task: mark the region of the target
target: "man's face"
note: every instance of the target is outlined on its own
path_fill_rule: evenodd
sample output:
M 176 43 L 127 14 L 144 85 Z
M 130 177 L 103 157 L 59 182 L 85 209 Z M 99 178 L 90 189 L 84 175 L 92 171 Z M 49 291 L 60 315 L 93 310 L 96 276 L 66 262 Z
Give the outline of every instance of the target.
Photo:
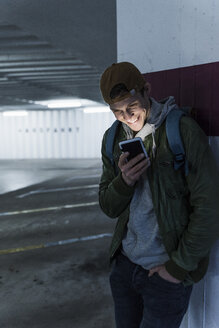
M 118 102 L 112 105 L 110 105 L 110 108 L 114 114 L 116 118 L 116 119 L 129 126 L 132 131 L 137 132 L 141 130 L 145 123 L 146 119 L 148 116 L 150 108 L 150 101 L 147 95 L 146 91 L 145 90 L 144 97 L 139 92 L 132 96 Z

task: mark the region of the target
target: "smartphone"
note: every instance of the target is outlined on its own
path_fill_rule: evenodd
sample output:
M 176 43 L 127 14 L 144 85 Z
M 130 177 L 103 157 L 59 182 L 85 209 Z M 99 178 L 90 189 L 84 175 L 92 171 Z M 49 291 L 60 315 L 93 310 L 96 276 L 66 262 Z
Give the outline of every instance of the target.
M 124 152 L 129 152 L 129 156 L 127 158 L 128 161 L 133 158 L 137 156 L 138 154 L 143 153 L 144 153 L 146 158 L 148 158 L 148 155 L 145 148 L 141 138 L 139 137 L 137 137 L 135 138 L 123 141 L 122 140 L 119 144 L 120 149 Z

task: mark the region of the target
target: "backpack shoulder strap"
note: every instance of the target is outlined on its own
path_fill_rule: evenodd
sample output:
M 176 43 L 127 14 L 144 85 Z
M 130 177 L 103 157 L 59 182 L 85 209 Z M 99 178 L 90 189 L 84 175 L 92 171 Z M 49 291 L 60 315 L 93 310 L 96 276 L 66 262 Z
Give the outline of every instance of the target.
M 188 174 L 188 162 L 185 155 L 185 152 L 180 132 L 180 120 L 182 116 L 187 115 L 187 114 L 186 110 L 182 109 L 172 110 L 167 116 L 166 123 L 166 132 L 169 145 L 171 150 L 174 155 L 174 169 L 177 170 L 180 168 L 184 166 L 185 175 L 187 176 Z
M 106 140 L 106 152 L 107 156 L 110 160 L 112 166 L 114 167 L 115 165 L 113 155 L 114 142 L 116 133 L 119 125 L 120 123 L 120 121 L 116 120 L 111 126 L 109 129 Z

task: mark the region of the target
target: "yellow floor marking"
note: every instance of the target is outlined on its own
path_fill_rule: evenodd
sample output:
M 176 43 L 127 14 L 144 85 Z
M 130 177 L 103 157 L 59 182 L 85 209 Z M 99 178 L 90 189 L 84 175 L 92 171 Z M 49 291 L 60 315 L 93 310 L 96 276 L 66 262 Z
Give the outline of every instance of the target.
M 27 246 L 15 248 L 8 249 L 4 250 L 0 250 L 0 255 L 6 255 L 6 254 L 22 252 L 30 250 L 38 249 L 56 246 L 61 246 L 74 243 L 77 242 L 94 240 L 99 239 L 106 237 L 112 237 L 112 233 L 103 233 L 103 234 L 87 236 L 83 237 L 73 238 L 71 239 L 54 242 L 50 242 L 43 244 Z

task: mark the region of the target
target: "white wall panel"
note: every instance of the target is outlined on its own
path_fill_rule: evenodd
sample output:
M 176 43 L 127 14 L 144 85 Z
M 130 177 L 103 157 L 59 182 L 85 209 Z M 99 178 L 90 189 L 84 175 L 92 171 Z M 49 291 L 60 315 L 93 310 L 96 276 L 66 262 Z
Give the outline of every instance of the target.
M 19 133 L 23 136 L 21 152 L 21 154 L 27 155 L 25 154 L 30 154 L 30 156 L 32 156 L 33 150 L 31 136 L 31 122 L 28 118 L 27 116 L 25 117 L 23 117 L 23 125 L 22 129 Z M 14 148 L 13 146 L 14 142 L 13 142 L 12 146 L 12 150 Z M 18 118 L 14 117 L 15 120 L 18 120 L 16 119 Z
M 219 1 L 211 0 L 155 0 L 117 0 L 117 41 L 118 61 L 132 61 L 143 73 L 182 67 L 214 62 L 219 60 Z
M 54 157 L 60 157 L 59 150 L 59 137 L 58 133 L 59 127 L 59 115 L 58 111 L 53 111 L 52 114 L 53 130 L 53 153 Z
M 74 146 L 74 144 L 76 136 L 76 130 L 73 128 L 75 120 L 75 111 L 67 111 L 67 120 L 68 124 L 67 129 L 68 133 L 67 131 L 68 137 L 67 135 L 68 144 L 67 153 L 67 157 L 71 158 L 75 158 L 76 156 Z
M 15 128 L 14 130 L 15 124 L 15 118 L 13 117 L 9 118 L 8 118 L 10 123 L 8 124 L 10 124 L 9 127 L 9 131 L 11 131 L 12 132 L 9 138 L 9 140 L 11 147 L 7 150 L 9 151 L 9 149 L 12 153 L 13 158 L 14 157 L 16 153 L 16 149 L 17 148 L 13 147 L 12 146 L 13 145 L 16 138 L 15 135 Z
M 60 151 L 59 149 L 60 156 L 61 158 L 65 158 L 66 151 L 66 147 L 65 132 L 65 127 L 66 119 L 65 115 L 66 111 L 60 111 L 59 114 L 59 121 L 60 125 L 59 130 L 59 143 Z
M 39 121 L 38 112 L 31 112 L 29 116 L 28 117 L 28 123 L 31 131 L 30 134 L 32 150 L 30 155 L 32 159 L 33 158 L 36 158 L 40 156 L 39 150 L 38 148 L 40 143 L 39 140 Z M 20 138 L 25 138 L 23 130 L 18 134 L 20 134 Z M 26 155 L 24 155 L 21 151 L 21 158 Z
M 5 144 L 5 150 L 6 156 L 9 156 L 9 152 L 11 152 L 11 154 L 13 157 L 12 142 L 14 130 L 13 125 L 13 121 L 11 117 L 6 117 L 5 122 L 4 120 L 3 130 L 4 134 L 2 139 Z M 9 131 L 10 131 L 10 133 L 6 133 Z M 8 148 L 7 146 L 8 143 Z
M 39 140 L 38 145 L 38 158 L 43 158 L 44 152 L 44 146 L 43 125 L 43 114 L 45 113 L 41 112 L 39 112 L 37 113 L 38 119 L 38 142 Z
M 91 115 L 87 114 L 84 114 L 83 125 L 83 131 L 85 139 L 85 141 L 83 144 L 83 157 L 86 157 L 86 154 L 88 154 L 88 156 L 91 156 L 93 144 L 93 139 L 96 127 L 96 125 L 92 119 L 92 117 L 95 117 L 96 119 L 96 114 Z
M 75 157 L 78 158 L 80 157 L 79 152 L 79 144 L 81 137 L 81 127 L 79 121 L 80 123 L 80 119 L 79 114 L 80 114 L 78 110 L 76 110 L 75 113 L 75 115 L 74 128 L 76 132 L 75 135 L 74 147 Z
M 111 124 L 114 120 L 113 113 L 100 113 L 86 114 L 81 110 L 65 110 L 61 111 L 55 110 L 53 111 L 30 111 L 28 116 L 22 117 L 4 117 L 0 112 L 0 158 L 11 158 L 15 159 L 28 158 L 89 158 L 100 157 L 100 152 L 102 137 L 104 132 Z
M 52 158 L 52 127 L 50 123 L 51 121 L 51 113 L 50 111 L 46 111 L 44 116 L 45 126 L 45 131 L 46 129 L 45 136 L 46 152 L 45 154 L 46 158 Z

